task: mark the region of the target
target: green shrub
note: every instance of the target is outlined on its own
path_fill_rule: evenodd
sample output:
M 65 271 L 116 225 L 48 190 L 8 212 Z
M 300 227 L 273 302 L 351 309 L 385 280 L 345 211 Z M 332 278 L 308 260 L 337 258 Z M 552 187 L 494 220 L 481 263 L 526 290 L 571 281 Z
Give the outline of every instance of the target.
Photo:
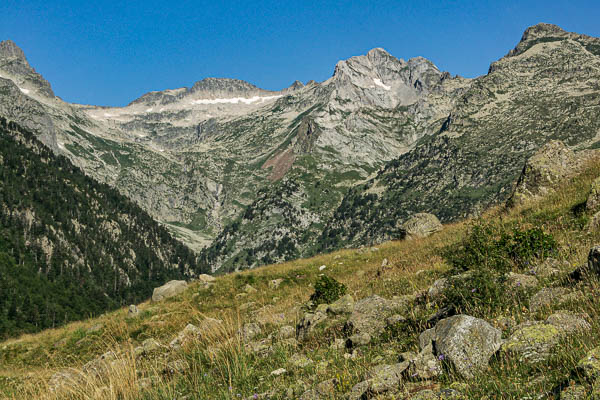
M 325 275 L 321 275 L 315 284 L 315 291 L 310 297 L 314 307 L 318 306 L 320 304 L 329 304 L 335 301 L 341 297 L 346 294 L 347 289 L 345 285 Z

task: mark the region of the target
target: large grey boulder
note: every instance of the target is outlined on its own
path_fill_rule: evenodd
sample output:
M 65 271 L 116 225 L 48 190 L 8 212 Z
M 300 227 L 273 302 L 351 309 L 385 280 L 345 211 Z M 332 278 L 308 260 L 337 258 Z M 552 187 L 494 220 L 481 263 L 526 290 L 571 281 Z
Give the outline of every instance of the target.
M 418 213 L 410 217 L 406 222 L 404 222 L 401 226 L 405 233 L 407 239 L 421 238 L 426 237 L 442 229 L 442 225 L 439 220 L 435 215 L 427 213 Z
M 532 156 L 527 161 L 518 180 L 515 188 L 508 202 L 509 205 L 517 205 L 547 195 L 556 189 L 564 179 L 575 174 L 589 157 L 589 153 L 578 153 L 577 155 L 562 142 L 555 140 L 547 143 L 543 146 Z
M 451 362 L 459 373 L 466 378 L 471 378 L 487 368 L 489 360 L 500 348 L 503 342 L 501 338 L 501 331 L 493 327 L 484 320 L 465 315 L 457 315 L 439 321 L 433 330 L 426 335 L 433 342 L 437 358 Z M 420 340 L 422 345 L 430 345 L 424 340 Z
M 175 296 L 183 292 L 187 287 L 187 282 L 180 280 L 172 280 L 161 286 L 154 289 L 152 297 L 152 302 L 157 302 L 167 298 Z

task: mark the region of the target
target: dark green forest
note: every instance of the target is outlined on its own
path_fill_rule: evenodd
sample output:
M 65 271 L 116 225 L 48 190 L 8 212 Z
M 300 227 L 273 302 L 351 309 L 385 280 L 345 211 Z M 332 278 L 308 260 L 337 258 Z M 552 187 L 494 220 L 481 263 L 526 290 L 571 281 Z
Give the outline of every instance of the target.
M 138 206 L 107 185 L 99 183 L 85 175 L 65 157 L 55 155 L 30 132 L 0 117 L 0 339 L 37 331 L 95 315 L 127 304 L 139 302 L 148 298 L 154 288 L 171 279 L 180 279 L 204 272 L 197 264 L 196 256 Z

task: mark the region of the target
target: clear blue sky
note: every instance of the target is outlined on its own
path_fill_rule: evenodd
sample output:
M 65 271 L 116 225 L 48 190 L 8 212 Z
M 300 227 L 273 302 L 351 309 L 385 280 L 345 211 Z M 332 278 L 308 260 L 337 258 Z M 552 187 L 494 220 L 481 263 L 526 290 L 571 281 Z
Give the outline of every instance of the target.
M 24 50 L 32 66 L 49 80 L 57 94 L 67 101 L 103 105 L 124 105 L 148 91 L 188 86 L 205 77 L 228 77 L 246 80 L 263 88 L 277 90 L 289 85 L 295 80 L 325 80 L 331 75 L 337 60 L 365 53 L 372 48 L 381 46 L 400 59 L 423 55 L 444 71 L 470 77 L 485 74 L 490 63 L 504 55 L 517 44 L 525 28 L 540 22 L 554 23 L 570 31 L 600 36 L 600 1 L 515 1 L 511 0 L 481 1 L 367 1 L 311 1 L 307 0 L 245 1 L 155 1 L 7 0 L 0 0 L 0 40 L 12 39 Z

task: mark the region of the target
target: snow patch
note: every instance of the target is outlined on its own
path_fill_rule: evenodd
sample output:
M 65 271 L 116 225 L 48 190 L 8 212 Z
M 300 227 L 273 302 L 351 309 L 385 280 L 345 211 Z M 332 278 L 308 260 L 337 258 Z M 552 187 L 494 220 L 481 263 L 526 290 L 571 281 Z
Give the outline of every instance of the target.
M 63 143 L 59 142 L 57 142 L 58 147 L 63 150 L 65 149 L 65 147 Z
M 195 100 L 191 101 L 191 104 L 240 104 L 238 103 L 250 104 L 258 102 L 264 102 L 268 100 L 275 99 L 283 96 L 279 95 L 276 95 L 274 96 L 267 96 L 259 97 L 261 96 L 256 96 L 249 98 L 243 98 L 239 97 L 235 98 L 215 99 L 203 99 Z
M 374 83 L 378 86 L 383 88 L 383 89 L 387 91 L 391 90 L 391 86 L 385 85 L 380 79 L 374 78 L 373 79 Z
M 149 112 L 153 111 L 153 108 L 151 107 L 147 109 L 146 108 L 145 112 Z
M 30 94 L 30 90 L 22 88 L 19 87 L 20 91 L 25 94 L 27 95 Z

